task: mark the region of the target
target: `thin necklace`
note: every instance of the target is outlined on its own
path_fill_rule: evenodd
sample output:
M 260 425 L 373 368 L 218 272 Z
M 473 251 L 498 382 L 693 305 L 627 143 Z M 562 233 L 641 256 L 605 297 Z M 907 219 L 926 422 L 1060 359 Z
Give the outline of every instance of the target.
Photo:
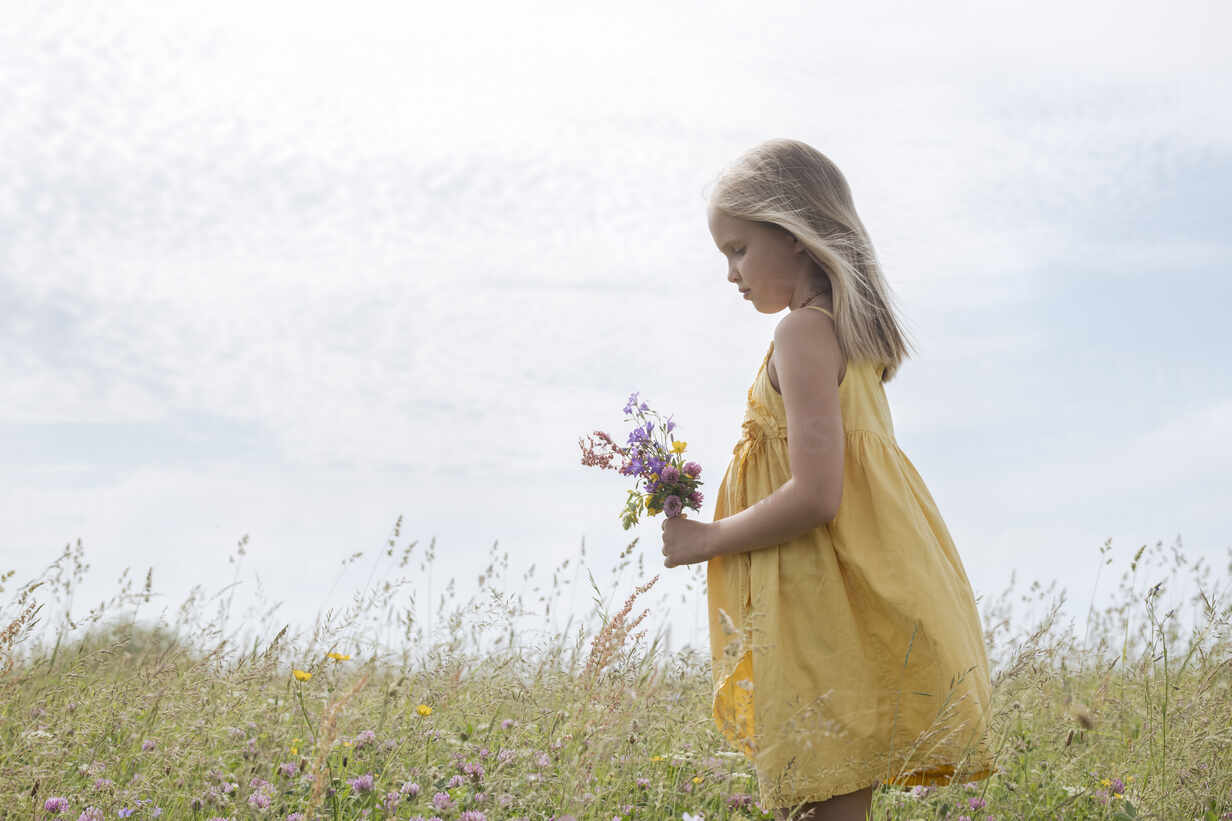
M 811 300 L 824 293 L 828 289 L 824 287 L 821 290 L 815 293 L 807 299 L 797 308 L 793 308 L 792 311 L 797 310 L 806 306 Z

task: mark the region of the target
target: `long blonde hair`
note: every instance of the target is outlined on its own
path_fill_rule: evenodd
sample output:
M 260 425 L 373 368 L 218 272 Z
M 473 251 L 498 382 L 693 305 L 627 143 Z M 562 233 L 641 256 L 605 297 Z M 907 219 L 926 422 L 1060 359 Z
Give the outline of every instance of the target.
M 882 272 L 868 234 L 855 209 L 848 184 L 838 167 L 820 152 L 800 140 L 774 139 L 763 142 L 743 154 L 719 175 L 709 199 L 710 206 L 730 216 L 775 225 L 798 238 L 830 283 L 838 342 L 846 360 L 872 360 L 886 365 L 881 380 L 888 383 L 913 346 L 909 343 L 892 304 L 890 288 Z

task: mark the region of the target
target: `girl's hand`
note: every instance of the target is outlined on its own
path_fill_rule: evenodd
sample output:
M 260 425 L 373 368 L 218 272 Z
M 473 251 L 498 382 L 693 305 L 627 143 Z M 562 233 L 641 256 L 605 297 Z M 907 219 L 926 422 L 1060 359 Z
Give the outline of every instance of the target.
M 663 551 L 666 568 L 706 561 L 713 557 L 711 546 L 713 529 L 712 524 L 687 520 L 686 514 L 682 513 L 674 517 L 666 518 L 663 523 Z

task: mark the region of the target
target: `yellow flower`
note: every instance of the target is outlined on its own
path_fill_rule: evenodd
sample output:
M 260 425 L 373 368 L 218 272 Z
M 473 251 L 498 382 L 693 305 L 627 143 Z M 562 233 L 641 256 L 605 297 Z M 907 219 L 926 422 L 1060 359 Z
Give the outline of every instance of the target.
M 351 747 L 353 744 L 352 742 L 348 740 L 343 740 L 342 744 L 347 747 Z
M 1103 778 L 1100 782 L 1102 786 L 1108 787 L 1112 784 L 1111 783 L 1110 779 L 1106 778 Z
M 672 451 L 677 454 L 683 453 L 685 450 L 688 443 L 684 441 L 678 440 L 673 442 L 672 447 Z
M 692 782 L 695 784 L 701 783 L 703 781 L 702 777 L 698 776 L 696 776 L 692 778 Z
M 431 707 L 425 704 L 419 704 L 417 707 L 417 711 L 420 715 L 425 716 L 430 715 L 432 711 Z
M 301 670 L 297 669 L 293 669 L 293 674 L 295 678 L 301 681 L 308 681 L 312 677 L 311 673 Z
M 297 746 L 293 746 L 289 748 L 292 755 L 298 755 L 298 748 Z
M 335 652 L 329 652 L 326 657 L 333 659 L 337 661 L 341 661 L 350 660 L 352 656 L 342 654 Z
M 654 755 L 650 760 L 653 762 L 655 762 L 663 760 L 663 756 L 659 755 Z

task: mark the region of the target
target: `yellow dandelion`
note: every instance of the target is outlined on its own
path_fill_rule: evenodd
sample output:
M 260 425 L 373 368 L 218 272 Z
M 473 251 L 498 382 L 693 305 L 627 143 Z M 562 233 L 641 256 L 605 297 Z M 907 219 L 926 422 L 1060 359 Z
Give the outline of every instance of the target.
M 348 740 L 343 740 L 342 742 L 343 746 L 348 747 L 354 746 L 352 742 Z
M 293 674 L 296 679 L 300 681 L 308 681 L 312 677 L 311 673 L 301 670 L 297 669 L 293 669 Z
M 291 745 L 290 750 L 291 755 L 298 755 L 298 747 L 296 746 L 292 746 Z
M 423 716 L 427 716 L 431 714 L 432 708 L 425 704 L 419 704 L 416 709 L 419 714 Z
M 672 447 L 672 451 L 677 454 L 683 453 L 686 450 L 687 442 L 681 440 L 673 441 Z
M 702 782 L 703 778 L 699 776 L 695 776 L 691 779 L 694 784 L 698 784 Z
M 653 762 L 661 761 L 665 759 L 660 755 L 656 755 L 649 759 Z
M 327 655 L 327 657 L 337 661 L 343 661 L 350 660 L 352 656 L 330 651 Z
M 1110 779 L 1106 778 L 1103 778 L 1100 782 L 1102 786 L 1106 787 L 1110 787 L 1111 783 Z

